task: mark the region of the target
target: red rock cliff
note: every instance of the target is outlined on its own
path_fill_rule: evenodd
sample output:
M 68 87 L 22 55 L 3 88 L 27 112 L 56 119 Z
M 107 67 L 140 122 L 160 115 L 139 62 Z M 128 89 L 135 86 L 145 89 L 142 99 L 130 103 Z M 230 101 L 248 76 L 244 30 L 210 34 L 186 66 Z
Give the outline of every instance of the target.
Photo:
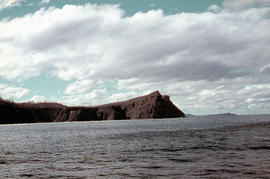
M 161 95 L 157 90 L 151 94 L 135 98 L 125 101 L 113 103 L 92 107 L 70 107 L 54 103 L 33 103 L 28 104 L 26 103 L 22 104 L 10 103 L 0 99 L 0 123 L 19 123 L 42 122 L 52 122 L 75 121 L 81 121 L 104 120 L 129 119 L 172 118 L 185 117 L 185 114 L 174 105 L 170 100 L 169 96 Z
M 170 100 L 169 96 L 162 96 L 157 90 L 151 94 L 135 98 L 125 101 L 107 104 L 90 108 L 76 109 L 71 110 L 69 117 L 69 121 L 84 120 L 104 120 L 125 119 L 141 119 L 168 118 L 185 117 L 185 114 L 174 105 Z

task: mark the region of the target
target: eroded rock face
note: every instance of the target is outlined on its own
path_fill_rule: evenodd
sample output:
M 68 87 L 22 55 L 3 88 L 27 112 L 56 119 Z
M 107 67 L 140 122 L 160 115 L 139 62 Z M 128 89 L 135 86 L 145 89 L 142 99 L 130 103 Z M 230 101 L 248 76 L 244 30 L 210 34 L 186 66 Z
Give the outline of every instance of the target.
M 127 119 L 138 119 L 161 118 L 168 118 L 185 117 L 185 114 L 176 107 L 170 100 L 169 96 L 163 96 L 157 91 L 148 95 L 135 98 L 125 101 L 114 103 L 93 107 L 72 109 L 70 112 L 68 121 L 77 121 L 104 120 Z
M 94 107 L 70 107 L 69 110 L 69 116 L 67 121 L 93 121 L 100 120 L 97 115 L 97 111 L 98 109 Z
M 148 95 L 135 98 L 125 101 L 114 103 L 93 107 L 70 107 L 53 103 L 21 104 L 11 103 L 0 101 L 0 110 L 1 118 L 0 123 L 20 123 L 43 122 L 53 122 L 76 121 L 110 120 L 121 119 L 141 119 L 168 118 L 185 117 L 185 114 L 174 105 L 170 100 L 169 96 L 163 96 L 157 91 L 156 91 Z
M 124 105 L 127 110 L 127 117 L 131 118 L 132 119 L 138 119 L 159 118 L 168 118 L 185 117 L 185 114 L 181 111 L 170 101 L 169 96 L 163 96 L 157 91 L 148 95 L 136 98 L 126 101 L 126 105 L 125 103 Z

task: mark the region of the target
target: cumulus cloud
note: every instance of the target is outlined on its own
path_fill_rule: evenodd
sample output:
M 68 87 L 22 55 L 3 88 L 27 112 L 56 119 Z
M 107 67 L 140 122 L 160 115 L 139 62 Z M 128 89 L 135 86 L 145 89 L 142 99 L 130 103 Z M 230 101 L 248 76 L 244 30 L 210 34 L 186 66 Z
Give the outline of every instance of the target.
M 29 93 L 29 90 L 24 88 L 11 86 L 6 84 L 1 84 L 0 82 L 0 96 L 4 98 L 5 99 L 15 99 L 20 98 L 24 96 Z
M 23 0 L 1 0 L 0 3 L 0 11 L 6 8 L 8 8 L 16 6 L 20 6 L 21 2 L 25 1 Z
M 256 56 L 259 66 L 265 65 L 269 54 L 263 50 L 269 46 L 268 27 L 269 19 L 263 19 L 264 15 L 268 13 L 266 9 L 256 9 L 245 11 L 241 13 L 232 13 L 222 12 L 217 14 L 208 12 L 199 14 L 193 14 L 185 13 L 165 16 L 161 10 L 151 11 L 144 13 L 138 13 L 131 17 L 123 17 L 123 11 L 117 6 L 98 6 L 89 4 L 84 6 L 76 6 L 68 5 L 60 9 L 43 9 L 33 14 L 0 23 L 0 46 L 5 50 L 0 52 L 4 60 L 0 64 L 0 76 L 10 79 L 27 78 L 46 72 L 51 73 L 64 80 L 95 78 L 102 79 L 120 78 L 121 79 L 130 78 L 138 75 L 142 77 L 162 79 L 163 80 L 175 78 L 181 81 L 204 80 L 218 80 L 222 78 L 232 78 L 249 74 L 255 72 L 247 66 L 253 63 Z
M 109 98 L 107 97 L 109 97 L 105 88 L 101 88 L 103 89 L 96 89 L 86 93 L 81 94 L 71 95 L 64 96 L 61 100 L 64 104 L 73 105 L 99 105 L 105 103 L 104 100 Z
M 94 88 L 95 82 L 96 81 L 90 80 L 83 80 L 79 81 L 75 81 L 74 83 L 69 84 L 65 90 L 65 94 L 69 95 L 80 94 L 86 93 L 90 91 Z
M 36 95 L 34 96 L 30 99 L 30 101 L 37 102 L 43 102 L 47 101 L 47 98 L 43 96 Z
M 42 0 L 41 3 L 41 4 L 45 4 L 50 3 L 50 0 Z
M 247 97 L 248 97 L 246 101 L 248 104 L 248 108 L 251 109 L 260 109 L 258 108 L 265 109 L 269 109 L 270 105 L 270 93 L 269 95 L 270 88 L 270 84 L 260 84 L 256 85 L 251 85 L 247 86 L 238 93 Z
M 133 79 L 131 80 L 120 80 L 118 84 L 118 90 L 133 90 L 144 91 L 140 94 L 147 94 L 155 90 L 159 89 L 162 94 L 169 94 L 171 98 L 183 111 L 191 113 L 200 114 L 213 113 L 224 112 L 228 111 L 241 114 L 246 113 L 247 107 L 249 104 L 246 103 L 247 95 L 239 92 L 246 87 L 246 83 L 251 83 L 242 79 L 234 79 L 214 81 L 204 81 L 206 80 L 194 81 L 178 82 L 173 80 L 154 82 L 145 82 L 141 79 Z M 238 83 L 241 82 L 241 84 Z
M 210 6 L 209 6 L 207 10 L 211 12 L 213 12 L 217 13 L 221 11 L 222 10 L 221 7 L 220 7 L 217 5 L 212 5 Z
M 258 7 L 264 7 L 268 6 L 269 8 L 270 4 L 270 1 L 268 0 L 226 0 L 223 2 L 223 6 L 226 8 L 234 9 L 238 9 L 251 8 Z
M 138 96 L 138 94 L 134 91 L 128 91 L 130 92 L 122 93 L 116 93 L 110 96 L 109 99 L 110 102 L 117 102 L 125 100 Z
M 267 74 L 270 75 L 270 64 L 265 65 L 264 67 L 262 67 L 261 71 L 263 74 Z
M 198 13 L 182 13 L 170 15 L 166 15 L 160 10 L 154 10 L 144 13 L 140 12 L 128 17 L 124 16 L 123 10 L 118 5 L 97 5 L 88 4 L 81 6 L 67 5 L 60 9 L 56 8 L 41 9 L 33 14 L 29 14 L 19 18 L 8 20 L 1 20 L 0 25 L 0 54 L 1 58 L 0 65 L 0 77 L 12 80 L 23 80 L 46 73 L 68 82 L 62 102 L 70 104 L 97 104 L 142 94 L 159 88 L 162 92 L 172 95 L 172 99 L 178 104 L 189 111 L 196 109 L 216 108 L 216 110 L 237 108 L 242 105 L 247 106 L 244 96 L 232 99 L 233 95 L 251 83 L 266 83 L 270 82 L 261 79 L 261 74 L 267 74 L 269 61 L 270 35 L 269 37 L 270 21 L 268 17 L 270 8 L 253 8 L 240 11 L 230 11 L 222 9 L 217 6 L 211 6 L 208 12 Z M 121 91 L 116 94 L 109 94 L 107 89 L 98 83 L 115 80 L 119 81 L 114 89 Z M 230 7 L 228 0 L 223 3 L 226 8 Z M 232 85 L 224 89 L 219 86 Z M 211 102 L 212 98 L 217 100 Z

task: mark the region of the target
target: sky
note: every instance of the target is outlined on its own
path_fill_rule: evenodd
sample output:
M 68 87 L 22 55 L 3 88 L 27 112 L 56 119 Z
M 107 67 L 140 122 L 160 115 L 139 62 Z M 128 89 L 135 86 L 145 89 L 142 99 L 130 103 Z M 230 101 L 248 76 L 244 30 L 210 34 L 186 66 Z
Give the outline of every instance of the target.
M 270 0 L 148 0 L 142 1 L 134 0 L 6 0 L 0 0 L 0 97 L 18 102 L 32 101 L 37 102 L 51 101 L 58 102 L 68 105 L 97 105 L 126 99 L 146 94 L 158 90 L 163 94 L 169 95 L 171 99 L 183 112 L 198 115 L 230 112 L 238 114 L 261 114 L 270 112 Z

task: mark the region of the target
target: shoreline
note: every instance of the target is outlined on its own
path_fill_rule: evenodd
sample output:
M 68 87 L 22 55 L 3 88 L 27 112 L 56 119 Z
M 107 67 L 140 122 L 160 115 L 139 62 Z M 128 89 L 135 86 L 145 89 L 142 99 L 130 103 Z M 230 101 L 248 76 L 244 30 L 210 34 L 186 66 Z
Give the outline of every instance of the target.
M 66 106 L 61 104 L 53 103 L 17 103 L 1 100 L 0 101 L 0 124 L 23 123 L 50 122 L 58 122 L 85 121 L 117 120 L 140 119 L 174 118 L 181 117 L 186 117 L 186 115 L 176 106 L 171 102 L 169 96 L 160 94 L 158 90 L 147 95 L 134 98 L 125 101 L 112 103 L 96 106 Z

